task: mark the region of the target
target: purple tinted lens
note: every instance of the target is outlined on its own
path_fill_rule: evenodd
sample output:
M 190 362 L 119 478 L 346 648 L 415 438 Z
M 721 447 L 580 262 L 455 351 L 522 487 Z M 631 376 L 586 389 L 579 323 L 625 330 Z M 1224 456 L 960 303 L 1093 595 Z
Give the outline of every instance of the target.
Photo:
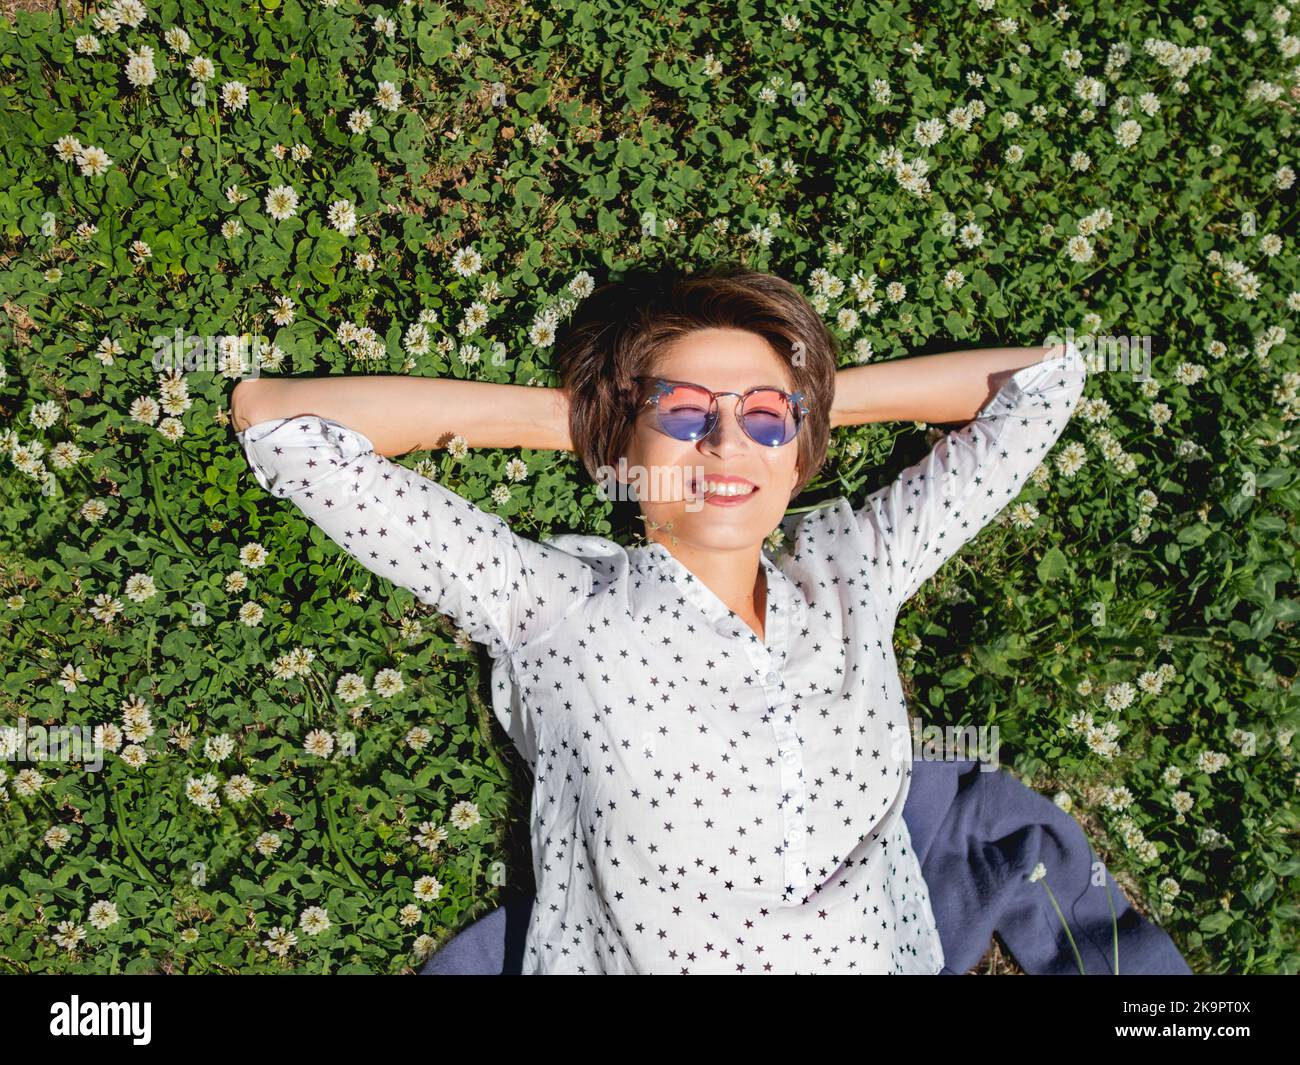
M 661 428 L 669 435 L 680 440 L 693 440 L 703 436 L 709 421 L 711 402 L 709 394 L 688 386 L 678 385 L 660 395 L 657 404 L 658 415 Z
M 746 433 L 757 442 L 766 446 L 780 446 L 789 442 L 797 433 L 798 425 L 791 407 L 783 394 L 772 390 L 761 390 L 750 394 L 746 401 L 742 420 Z

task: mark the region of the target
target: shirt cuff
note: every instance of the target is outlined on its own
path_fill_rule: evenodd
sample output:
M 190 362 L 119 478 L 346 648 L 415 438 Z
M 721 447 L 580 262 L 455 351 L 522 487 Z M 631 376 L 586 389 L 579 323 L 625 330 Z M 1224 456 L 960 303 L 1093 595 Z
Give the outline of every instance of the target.
M 295 490 L 309 486 L 316 479 L 346 463 L 374 450 L 373 443 L 363 434 L 335 420 L 312 414 L 305 414 L 286 418 L 272 419 L 255 424 L 236 434 L 256 480 L 263 489 L 280 498 L 287 498 Z

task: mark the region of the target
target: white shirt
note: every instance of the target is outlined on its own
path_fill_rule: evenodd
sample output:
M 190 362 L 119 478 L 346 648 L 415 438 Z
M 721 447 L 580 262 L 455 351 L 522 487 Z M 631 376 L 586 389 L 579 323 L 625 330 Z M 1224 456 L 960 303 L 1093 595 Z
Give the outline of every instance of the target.
M 628 549 L 600 536 L 564 535 L 546 543 L 529 540 L 453 491 L 381 456 L 357 431 L 315 414 L 264 422 L 238 434 L 259 485 L 294 503 L 351 556 L 452 619 L 491 651 L 494 713 L 534 771 L 531 840 L 537 893 L 525 946 L 524 973 L 937 973 L 945 963 L 927 891 L 902 813 L 911 778 L 911 735 L 891 640 L 897 611 L 918 587 L 1008 504 L 1063 430 L 1082 391 L 1086 369 L 1071 344 L 1064 354 L 1017 371 L 971 422 L 939 440 L 929 454 L 853 509 L 844 498 L 782 522 L 787 550 L 761 559 L 768 575 L 764 642 L 659 543 Z

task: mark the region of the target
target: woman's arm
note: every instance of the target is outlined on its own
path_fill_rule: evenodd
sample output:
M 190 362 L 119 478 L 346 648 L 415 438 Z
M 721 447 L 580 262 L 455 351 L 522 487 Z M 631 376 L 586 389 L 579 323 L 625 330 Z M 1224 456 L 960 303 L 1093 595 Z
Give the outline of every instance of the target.
M 568 396 L 562 389 L 405 375 L 365 375 L 303 378 L 251 378 L 237 384 L 231 395 L 231 417 L 236 433 L 262 422 L 305 414 L 331 419 L 355 430 L 372 442 L 377 455 L 394 456 L 415 450 L 445 446 L 452 436 L 460 435 L 471 448 L 518 448 L 573 450 L 568 427 Z
M 907 420 L 940 425 L 970 421 L 999 391 L 1004 383 L 1017 371 L 1065 350 L 1065 343 L 1050 347 L 1013 347 L 978 349 L 899 359 L 839 370 L 836 377 L 836 390 L 831 415 L 831 427 L 897 420 Z
M 373 442 L 354 427 L 314 413 L 268 418 L 236 433 L 257 484 L 277 498 L 289 500 L 333 541 L 368 570 L 401 587 L 446 616 L 499 657 L 545 635 L 593 590 L 594 573 L 582 558 L 514 533 L 504 519 L 475 505 L 450 488 L 376 453 Z
M 869 496 L 854 512 L 868 545 L 865 551 L 878 590 L 895 613 L 919 586 L 1017 497 L 1025 483 L 1062 434 L 1081 398 L 1087 374 L 1085 363 L 1072 341 L 1049 349 L 1050 357 L 1029 364 L 1005 377 L 995 395 L 964 425 L 946 430 L 927 455 Z M 951 414 L 954 406 L 916 406 L 902 415 L 920 420 Z M 966 379 L 971 390 L 983 390 L 974 379 Z M 1033 352 L 1045 349 L 1011 349 Z

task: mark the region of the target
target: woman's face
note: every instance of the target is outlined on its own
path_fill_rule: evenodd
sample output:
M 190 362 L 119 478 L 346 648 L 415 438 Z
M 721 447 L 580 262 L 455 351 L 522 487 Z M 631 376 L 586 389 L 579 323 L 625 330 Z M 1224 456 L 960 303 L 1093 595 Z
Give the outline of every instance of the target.
M 671 543 L 673 536 L 695 549 L 734 550 L 755 546 L 774 530 L 781 521 L 798 480 L 798 437 L 781 446 L 762 445 L 745 434 L 736 417 L 739 395 L 718 398 L 719 417 L 712 433 L 695 440 L 677 440 L 659 429 L 653 405 L 645 405 L 638 411 L 626 453 L 628 477 L 620 478 L 636 485 L 647 536 Z M 706 329 L 689 334 L 667 351 L 652 372 L 655 376 L 697 384 L 713 390 L 741 393 L 754 386 L 773 386 L 791 393 L 796 387 L 786 364 L 761 336 L 738 329 Z M 749 495 L 721 495 L 709 490 L 719 478 L 754 486 Z

